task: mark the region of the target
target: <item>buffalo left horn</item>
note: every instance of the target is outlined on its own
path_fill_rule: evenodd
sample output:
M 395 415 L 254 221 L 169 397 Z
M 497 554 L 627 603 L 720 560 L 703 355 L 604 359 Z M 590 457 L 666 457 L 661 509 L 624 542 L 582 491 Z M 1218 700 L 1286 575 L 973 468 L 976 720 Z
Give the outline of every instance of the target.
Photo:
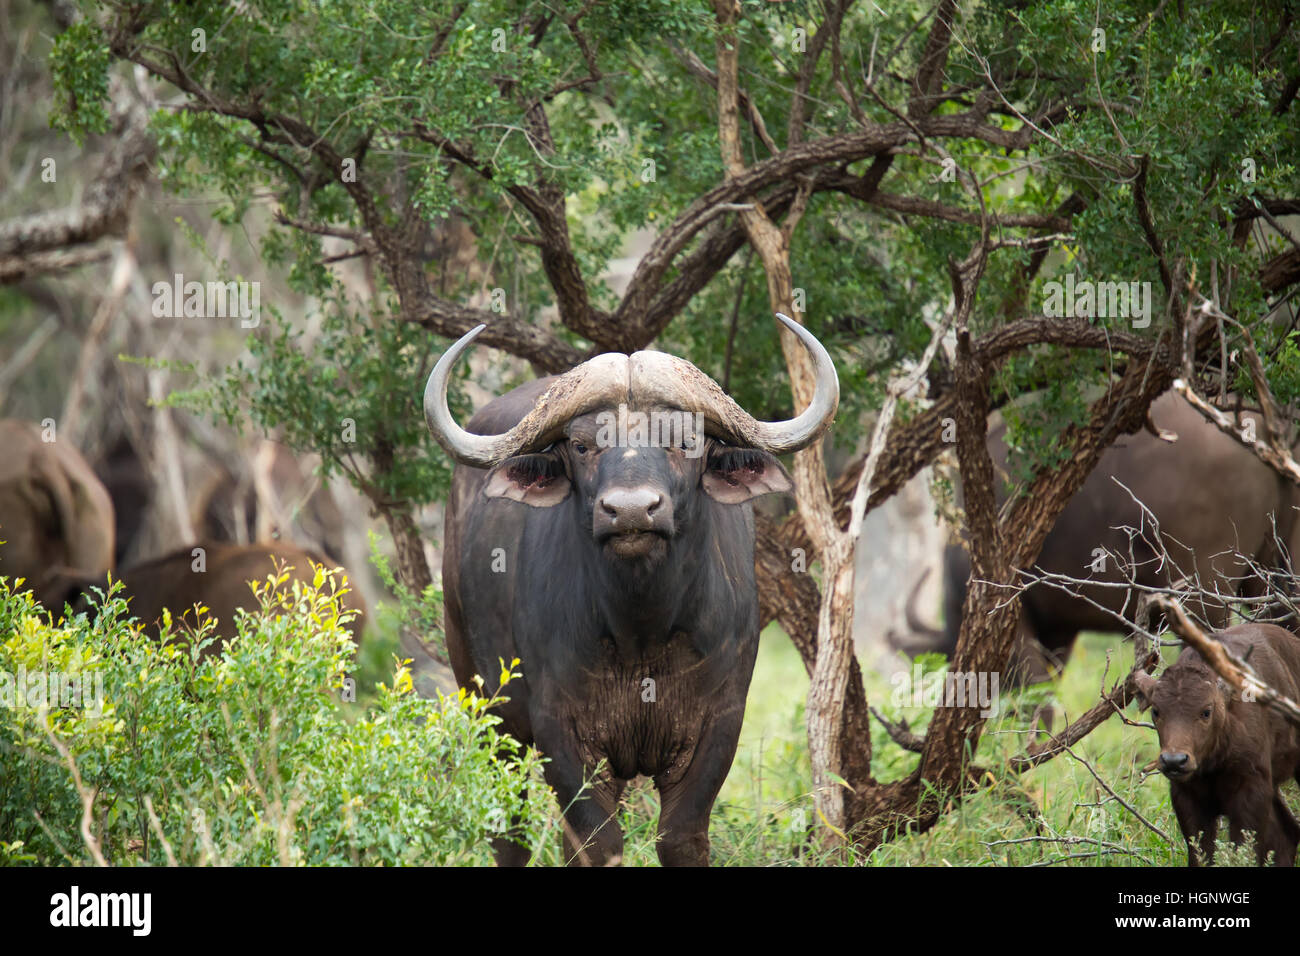
M 793 419 L 781 422 L 763 422 L 754 418 L 725 393 L 720 386 L 688 361 L 665 353 L 642 351 L 631 356 L 632 405 L 639 408 L 660 406 L 700 413 L 732 440 L 775 454 L 794 452 L 809 446 L 828 429 L 838 407 L 839 391 L 838 377 L 828 352 L 809 331 L 782 313 L 775 316 L 792 331 L 812 357 L 815 369 L 815 390 L 808 407 Z

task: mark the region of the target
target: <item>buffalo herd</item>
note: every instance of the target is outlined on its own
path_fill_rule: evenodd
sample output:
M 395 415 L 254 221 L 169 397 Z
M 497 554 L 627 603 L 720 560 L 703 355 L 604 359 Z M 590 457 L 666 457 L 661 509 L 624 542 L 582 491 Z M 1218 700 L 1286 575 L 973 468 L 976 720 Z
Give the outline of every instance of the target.
M 0 423 L 0 576 L 22 580 L 41 604 L 57 614 L 67 605 L 75 611 L 93 610 L 97 605 L 96 591 L 107 591 L 110 573 L 121 585 L 131 613 L 156 637 L 164 608 L 173 612 L 173 635 L 184 640 L 201 625 L 195 606 L 203 606 L 214 623 L 209 653 L 236 635 L 236 610 L 255 611 L 259 605 L 248 582 L 263 581 L 282 568 L 290 581 L 312 582 L 315 564 L 336 568 L 337 563 L 314 551 L 276 540 L 243 545 L 217 539 L 198 539 L 172 552 L 117 569 L 115 543 L 125 531 L 117 516 L 138 510 L 140 481 L 117 448 L 106 459 L 107 488 L 80 453 L 63 440 L 47 440 L 43 428 L 13 419 Z M 350 626 L 355 644 L 360 642 L 364 605 L 353 589 L 341 597 L 342 607 L 359 613 Z M 120 493 L 111 497 L 108 486 Z
M 627 782 L 648 776 L 661 794 L 656 849 L 663 865 L 706 865 L 711 810 L 735 756 L 759 639 L 753 500 L 794 490 L 779 458 L 822 440 L 839 406 L 839 380 L 827 350 L 803 326 L 778 316 L 811 359 L 816 381 L 807 407 L 787 422 L 758 421 L 693 364 L 660 351 L 597 355 L 562 375 L 533 380 L 490 402 L 460 427 L 449 410 L 446 391 L 454 369 L 483 326 L 468 332 L 439 358 L 426 384 L 423 407 L 430 433 L 456 463 L 446 509 L 442 561 L 446 648 L 458 684 L 493 698 L 503 731 L 545 755 L 544 776 L 562 806 L 565 859 L 579 865 L 610 865 L 622 860 L 623 836 L 615 816 Z M 1300 700 L 1300 638 L 1275 624 L 1231 624 L 1229 598 L 1261 593 L 1260 573 L 1289 572 L 1300 491 L 1171 393 L 1153 404 L 1148 429 L 1114 444 L 1047 536 L 1035 569 L 1050 576 L 1075 578 L 1074 594 L 1041 581 L 1026 588 L 1009 677 L 1016 683 L 1042 682 L 1060 672 L 1080 631 L 1123 631 L 1135 611 L 1132 585 L 1164 588 L 1189 579 L 1199 587 L 1190 609 L 1272 689 Z M 213 504 L 199 521 L 201 538 L 147 560 L 124 561 L 123 529 L 139 509 L 128 455 L 111 460 L 104 485 L 77 450 L 25 422 L 0 419 L 0 577 L 19 579 L 50 612 L 94 610 L 93 592 L 114 575 L 140 625 L 156 636 L 166 607 L 182 640 L 197 625 L 196 606 L 206 606 L 215 622 L 213 652 L 234 637 L 237 611 L 258 606 L 249 584 L 287 566 L 295 580 L 311 580 L 315 564 L 337 565 L 336 556 L 275 539 L 236 543 L 268 526 L 226 481 L 228 508 Z M 1212 861 L 1219 816 L 1226 816 L 1234 843 L 1254 833 L 1259 863 L 1294 865 L 1300 830 L 1277 787 L 1300 776 L 1300 730 L 1273 711 L 1229 688 L 1191 647 L 1159 677 L 1137 674 L 1139 704 L 1151 708 L 1160 748 L 1157 766 L 1167 778 L 1191 866 Z M 944 625 L 927 626 L 909 598 L 910 635 L 889 639 L 906 653 L 955 651 L 970 566 L 963 544 L 954 541 L 944 556 Z M 996 421 L 987 439 L 996 470 L 1008 478 L 1018 459 Z M 525 865 L 530 851 L 509 828 L 493 844 L 500 865 Z M 366 615 L 354 594 L 343 604 Z M 522 676 L 500 683 L 516 664 Z

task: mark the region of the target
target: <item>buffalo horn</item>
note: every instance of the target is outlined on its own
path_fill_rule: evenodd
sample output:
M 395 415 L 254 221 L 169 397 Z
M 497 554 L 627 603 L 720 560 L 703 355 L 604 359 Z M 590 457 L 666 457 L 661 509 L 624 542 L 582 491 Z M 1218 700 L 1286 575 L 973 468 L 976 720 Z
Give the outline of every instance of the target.
M 637 352 L 630 359 L 634 407 L 645 408 L 659 406 L 701 413 L 733 441 L 776 454 L 798 451 L 813 443 L 830 425 L 838 406 L 839 386 L 837 374 L 828 352 L 808 330 L 783 314 L 777 312 L 777 318 L 794 333 L 813 358 L 815 369 L 815 391 L 809 406 L 794 419 L 780 422 L 762 422 L 747 413 L 710 378 L 686 360 L 660 352 Z
M 544 446 L 562 435 L 566 423 L 582 414 L 626 402 L 633 408 L 665 407 L 699 413 L 730 440 L 779 455 L 807 447 L 827 429 L 838 407 L 839 381 L 829 354 L 811 333 L 783 314 L 776 315 L 797 337 L 814 359 L 816 381 L 814 395 L 808 407 L 792 420 L 781 422 L 760 422 L 743 410 L 715 382 L 688 361 L 665 353 L 641 351 L 629 356 L 617 353 L 600 354 L 555 379 L 532 410 L 515 427 L 500 435 L 476 435 L 457 426 L 447 405 L 447 389 L 452 367 L 485 326 L 480 325 L 464 335 L 442 355 L 429 376 L 424 395 L 425 418 L 432 435 L 457 462 L 477 467 L 490 467 L 525 450 Z
M 463 336 L 439 359 L 429 377 L 424 394 L 424 408 L 427 425 L 436 441 L 459 463 L 479 467 L 489 467 L 530 447 L 540 447 L 559 437 L 570 420 L 589 411 L 626 401 L 628 386 L 627 355 L 608 353 L 594 357 L 557 378 L 529 413 L 509 431 L 498 435 L 477 435 L 460 428 L 454 420 L 447 403 L 447 388 L 451 371 L 459 357 L 486 326 L 480 325 Z

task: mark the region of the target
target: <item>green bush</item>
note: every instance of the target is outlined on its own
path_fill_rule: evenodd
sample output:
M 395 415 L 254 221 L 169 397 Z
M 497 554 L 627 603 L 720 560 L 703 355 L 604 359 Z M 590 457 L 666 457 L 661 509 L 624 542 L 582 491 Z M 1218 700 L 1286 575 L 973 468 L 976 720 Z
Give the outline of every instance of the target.
M 345 585 L 318 568 L 313 587 L 289 582 L 286 574 L 255 585 L 261 609 L 238 620 L 239 637 L 218 653 L 200 653 L 212 642 L 208 630 L 193 642 L 151 640 L 127 614 L 126 603 L 111 591 L 93 621 L 83 614 L 51 623 L 31 596 L 0 578 L 0 863 L 304 865 L 412 865 L 491 862 L 489 839 L 517 818 L 519 839 L 536 844 L 545 825 L 545 787 L 523 794 L 540 758 L 497 732 L 489 701 L 463 692 L 429 701 L 414 695 L 409 672 L 399 661 L 393 679 L 364 707 L 341 700 L 352 648 L 338 597 Z

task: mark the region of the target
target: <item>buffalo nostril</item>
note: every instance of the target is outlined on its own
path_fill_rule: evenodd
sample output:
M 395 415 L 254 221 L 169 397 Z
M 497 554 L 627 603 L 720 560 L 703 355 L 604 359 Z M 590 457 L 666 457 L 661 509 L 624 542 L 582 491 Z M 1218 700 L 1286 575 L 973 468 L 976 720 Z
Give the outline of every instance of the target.
M 663 503 L 664 499 L 662 495 L 648 489 L 616 489 L 607 493 L 600 498 L 599 504 L 604 513 L 611 518 L 616 526 L 641 527 L 648 527 L 653 514 Z
M 1159 759 L 1161 771 L 1167 771 L 1172 770 L 1176 771 L 1184 769 L 1188 763 L 1189 759 L 1189 754 L 1182 752 L 1162 752 Z

